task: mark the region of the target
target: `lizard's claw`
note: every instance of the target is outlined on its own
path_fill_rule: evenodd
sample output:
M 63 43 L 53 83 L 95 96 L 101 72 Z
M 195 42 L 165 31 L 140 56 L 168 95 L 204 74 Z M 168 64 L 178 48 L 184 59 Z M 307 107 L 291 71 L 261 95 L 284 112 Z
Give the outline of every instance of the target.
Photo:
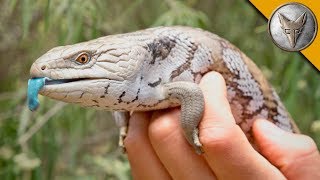
M 193 131 L 192 135 L 193 139 L 193 145 L 196 152 L 196 153 L 200 155 L 200 154 L 204 153 L 203 148 L 202 150 L 202 145 L 199 138 L 199 132 L 198 128 L 195 128 Z
M 126 149 L 124 143 L 124 139 L 126 138 L 127 134 L 127 128 L 128 130 L 127 126 L 122 126 L 124 127 L 120 127 L 120 129 L 119 140 L 118 145 L 121 151 L 121 152 L 125 154 L 126 153 Z

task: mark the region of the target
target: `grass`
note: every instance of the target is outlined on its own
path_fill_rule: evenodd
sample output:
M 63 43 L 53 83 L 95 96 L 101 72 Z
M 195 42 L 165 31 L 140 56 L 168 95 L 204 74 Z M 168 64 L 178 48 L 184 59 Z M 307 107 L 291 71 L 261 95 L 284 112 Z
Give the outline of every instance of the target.
M 314 138 L 320 148 L 320 88 L 318 71 L 299 54 L 282 51 L 273 44 L 267 33 L 267 22 L 249 3 L 235 0 L 223 1 L 198 0 L 172 1 L 123 0 L 119 1 L 103 0 L 86 1 L 65 0 L 61 1 L 39 0 L 0 0 L 1 5 L 0 10 L 0 79 L 1 83 L 0 92 L 0 179 L 131 179 L 127 159 L 116 150 L 117 138 L 117 131 L 108 112 L 85 109 L 75 105 L 67 105 L 40 96 L 40 109 L 32 114 L 26 107 L 26 91 L 29 69 L 33 61 L 42 54 L 54 46 L 70 44 L 95 38 L 100 36 L 132 31 L 153 26 L 178 24 L 204 28 L 229 40 L 241 49 L 258 64 L 278 92 L 284 103 L 296 121 L 302 132 Z M 44 125 L 36 128 L 29 140 L 24 142 L 18 142 L 19 137 L 24 136 L 37 124 Z

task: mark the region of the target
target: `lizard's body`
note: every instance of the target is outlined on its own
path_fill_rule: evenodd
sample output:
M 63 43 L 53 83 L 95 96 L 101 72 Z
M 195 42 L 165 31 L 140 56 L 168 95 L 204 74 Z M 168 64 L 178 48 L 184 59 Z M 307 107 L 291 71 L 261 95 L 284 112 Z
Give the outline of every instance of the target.
M 209 71 L 216 71 L 222 74 L 226 82 L 227 88 L 227 96 L 231 106 L 232 112 L 237 122 L 249 138 L 253 121 L 258 118 L 266 118 L 286 131 L 299 132 L 283 106 L 278 96 L 263 76 L 261 72 L 251 60 L 238 49 L 225 40 L 214 34 L 198 29 L 186 27 L 159 27 L 130 33 L 108 36 L 73 45 L 54 48 L 37 60 L 31 68 L 31 77 L 48 77 L 52 79 L 77 79 L 77 81 L 60 84 L 52 80 L 51 85 L 44 86 L 40 93 L 55 99 L 71 103 L 75 103 L 94 108 L 118 111 L 147 111 L 179 106 L 182 97 L 175 96 L 175 90 L 170 94 L 168 89 L 178 84 L 173 82 L 190 82 L 178 86 L 189 92 L 188 86 L 199 83 L 203 75 Z M 78 63 L 74 60 L 82 53 L 87 53 L 91 59 L 85 64 Z

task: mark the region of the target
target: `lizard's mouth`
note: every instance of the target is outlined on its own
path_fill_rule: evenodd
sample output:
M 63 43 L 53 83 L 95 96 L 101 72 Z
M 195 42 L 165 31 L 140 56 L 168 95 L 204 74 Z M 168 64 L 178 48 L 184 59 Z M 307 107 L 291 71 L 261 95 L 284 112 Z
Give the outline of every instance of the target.
M 100 81 L 106 81 L 104 80 L 111 81 L 115 81 L 116 83 L 116 80 L 105 78 L 81 78 L 65 79 L 51 79 L 47 77 L 44 77 L 44 86 L 51 86 L 68 85 L 74 83 L 84 83 Z
M 62 84 L 74 82 L 78 81 L 91 80 L 93 79 L 85 78 L 69 79 L 54 79 L 46 78 L 45 81 L 45 85 L 51 85 Z
M 28 105 L 31 111 L 36 110 L 39 105 L 38 94 L 40 93 L 41 95 L 41 91 L 48 91 L 47 87 L 48 89 L 49 87 L 49 93 L 52 88 L 56 90 L 59 89 L 63 89 L 64 93 L 66 91 L 73 91 L 75 90 L 71 88 L 78 87 L 82 87 L 78 85 L 82 85 L 84 83 L 83 81 L 93 80 L 89 78 L 85 78 L 65 79 L 52 79 L 45 77 L 41 77 L 35 78 L 37 77 L 29 79 L 28 84 Z M 72 83 L 72 82 L 76 83 L 80 83 L 77 85 L 70 84 Z

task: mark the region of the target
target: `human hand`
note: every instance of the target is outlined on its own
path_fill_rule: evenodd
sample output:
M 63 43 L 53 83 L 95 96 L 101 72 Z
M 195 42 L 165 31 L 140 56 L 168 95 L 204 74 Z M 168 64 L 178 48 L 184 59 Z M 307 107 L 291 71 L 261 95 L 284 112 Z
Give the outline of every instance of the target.
M 200 134 L 200 140 L 203 145 L 204 155 L 197 155 L 191 146 L 187 143 L 179 123 L 179 119 L 180 113 L 179 109 L 164 110 L 151 113 L 134 113 L 130 120 L 128 135 L 125 140 L 125 144 L 134 179 L 227 179 L 320 179 L 320 156 L 316 146 L 313 140 L 307 136 L 290 133 L 283 131 L 271 123 L 265 120 L 256 120 L 253 126 L 253 134 L 261 154 L 253 149 L 242 130 L 236 124 L 230 109 L 226 96 L 226 88 L 225 83 L 220 74 L 213 72 L 204 76 L 201 81 L 200 86 L 203 91 L 205 99 L 205 108 L 203 118 L 199 126 Z

